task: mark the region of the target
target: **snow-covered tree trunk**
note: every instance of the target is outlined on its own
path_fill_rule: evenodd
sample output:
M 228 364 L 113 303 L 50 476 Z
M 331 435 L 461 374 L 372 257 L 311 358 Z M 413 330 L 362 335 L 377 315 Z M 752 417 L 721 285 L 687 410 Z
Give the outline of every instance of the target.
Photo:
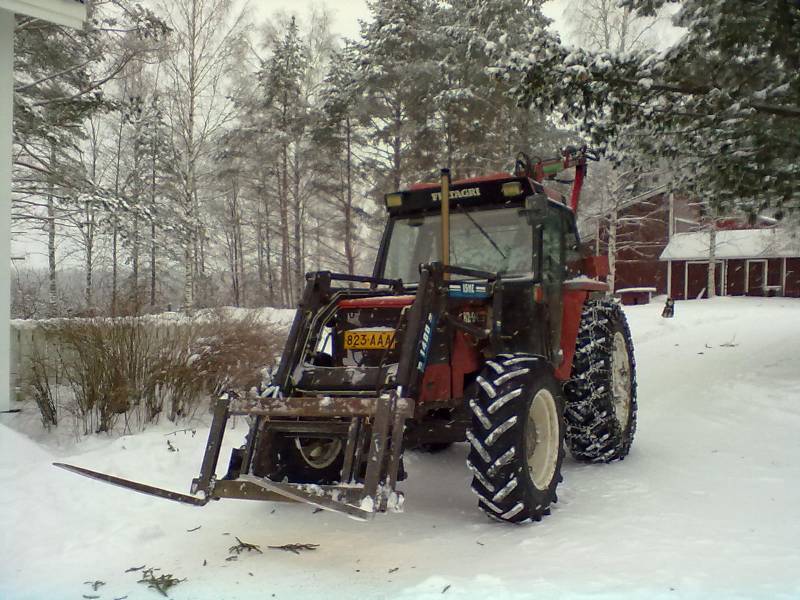
M 150 222 L 150 237 L 149 241 L 150 259 L 150 269 L 149 304 L 152 311 L 155 308 L 156 300 L 156 286 L 157 282 L 156 265 L 156 246 L 157 242 L 156 235 L 156 169 L 157 158 L 159 150 L 157 146 L 157 136 L 154 131 L 151 138 L 150 157 L 151 161 L 150 168 L 150 214 L 149 218 Z
M 344 217 L 345 230 L 344 247 L 348 273 L 354 275 L 355 267 L 355 257 L 353 245 L 353 227 L 352 210 L 353 206 L 352 181 L 352 162 L 353 158 L 352 149 L 352 122 L 349 116 L 345 119 L 346 141 L 346 195 Z
M 283 306 L 291 306 L 292 300 L 290 279 L 290 246 L 288 198 L 288 149 L 286 144 L 284 143 L 281 150 L 282 154 L 282 160 L 280 174 L 279 198 L 280 214 L 281 240 L 281 278 L 282 300 Z
M 184 279 L 182 305 L 182 310 L 188 313 L 192 311 L 194 307 L 195 297 L 195 290 L 197 265 L 195 253 L 196 247 L 196 221 L 193 208 L 194 206 L 190 188 L 184 191 L 187 196 L 185 200 L 187 209 L 187 216 L 188 230 L 186 238 L 184 241 Z
M 713 298 L 716 296 L 716 239 L 717 235 L 716 226 L 716 221 L 712 219 L 709 229 L 709 257 L 707 273 L 707 298 Z
M 182 310 L 188 313 L 192 311 L 194 305 L 193 290 L 193 274 L 195 266 L 191 245 L 186 245 L 184 249 L 184 278 L 183 299 Z
M 237 200 L 237 204 L 235 228 L 235 240 L 237 248 L 237 252 L 239 269 L 239 273 L 240 301 L 242 306 L 247 306 L 247 294 L 246 275 L 245 258 L 243 238 L 243 229 L 242 225 L 243 217 L 240 207 L 238 205 L 238 197 Z M 235 193 L 238 195 L 238 186 Z
M 118 248 L 119 226 L 119 217 L 115 211 L 112 216 L 112 264 L 111 315 L 116 317 L 118 306 Z M 124 116 L 120 111 L 120 119 L 117 132 L 114 183 L 114 192 L 115 200 L 119 202 L 120 196 L 121 168 L 122 145 L 123 135 Z
M 151 217 L 150 228 L 150 295 L 149 302 L 151 309 L 154 309 L 156 304 L 156 289 L 157 283 L 156 260 L 156 228 L 155 219 Z
M 84 299 L 87 309 L 92 309 L 94 305 L 93 290 L 93 280 L 95 233 L 96 222 L 95 217 L 94 197 L 83 201 L 83 222 L 80 228 L 82 234 L 85 257 L 85 282 Z M 98 140 L 99 131 L 94 119 L 90 119 L 90 135 L 89 139 L 91 154 L 90 176 L 92 188 L 96 188 L 98 184 L 98 161 L 100 150 Z
M 294 148 L 292 165 L 293 177 L 292 185 L 293 213 L 293 235 L 294 275 L 292 287 L 294 297 L 298 297 L 302 291 L 304 284 L 303 217 L 303 199 L 301 195 L 300 184 L 301 177 L 300 170 L 300 146 L 299 141 L 295 141 Z
M 131 301 L 136 314 L 138 314 L 140 306 L 139 273 L 140 261 L 140 244 L 139 221 L 138 215 L 134 211 L 132 228 L 131 253 Z
M 258 169 L 259 176 L 258 183 L 258 192 L 259 196 L 256 201 L 256 226 L 257 264 L 260 292 L 266 295 L 268 304 L 274 304 L 275 300 L 273 281 L 273 275 L 271 263 L 271 222 L 270 217 L 271 213 L 270 200 L 267 190 L 268 183 L 268 170 L 266 166 L 259 164 Z
M 615 283 L 617 254 L 618 250 L 617 245 L 617 238 L 619 219 L 619 212 L 615 205 L 609 213 L 608 222 L 608 251 L 609 273 L 607 278 L 607 282 L 612 293 L 615 291 Z
M 94 248 L 94 237 L 95 231 L 94 214 L 91 199 L 84 202 L 84 213 L 85 220 L 83 232 L 83 238 L 85 261 L 84 265 L 85 273 L 84 301 L 88 309 L 92 308 L 94 304 L 93 291 Z
M 398 101 L 394 115 L 394 136 L 392 142 L 392 181 L 394 190 L 399 190 L 402 182 L 401 167 L 402 169 L 402 130 L 403 126 L 402 111 Z
M 116 213 L 112 218 L 112 273 L 111 308 L 111 315 L 116 317 L 118 310 L 118 279 L 119 273 L 118 264 L 119 252 L 118 254 L 119 222 Z
M 196 184 L 196 162 L 199 153 L 195 143 L 195 124 L 198 89 L 197 72 L 198 63 L 197 48 L 199 26 L 198 21 L 198 0 L 190 0 L 190 15 L 187 20 L 188 45 L 187 49 L 188 67 L 188 73 L 186 82 L 187 102 L 185 141 L 187 157 L 187 187 L 185 191 L 187 198 L 187 206 L 189 210 L 190 234 L 186 244 L 185 259 L 190 262 L 183 275 L 188 279 L 184 283 L 183 311 L 190 312 L 194 307 L 194 294 L 197 270 L 197 249 L 199 224 L 198 203 Z
M 269 300 L 271 304 L 275 304 L 275 289 L 274 276 L 272 268 L 272 237 L 270 229 L 271 226 L 269 201 L 265 194 L 264 201 L 264 251 L 264 260 L 266 268 L 267 285 Z
M 49 177 L 47 200 L 47 222 L 48 244 L 48 279 L 49 283 L 48 292 L 48 314 L 51 318 L 58 316 L 58 312 L 56 248 L 56 220 L 54 171 L 56 167 L 56 151 L 54 142 L 50 143 L 50 169 L 51 173 Z

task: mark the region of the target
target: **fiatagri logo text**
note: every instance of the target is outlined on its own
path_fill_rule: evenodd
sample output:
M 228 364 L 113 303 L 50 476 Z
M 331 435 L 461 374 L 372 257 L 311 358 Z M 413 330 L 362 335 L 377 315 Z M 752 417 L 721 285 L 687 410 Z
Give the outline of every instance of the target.
M 449 195 L 450 199 L 456 199 L 467 198 L 480 197 L 480 188 L 474 187 L 476 188 L 469 188 L 461 190 L 450 190 Z M 432 201 L 437 202 L 441 202 L 441 192 L 433 192 L 432 195 Z

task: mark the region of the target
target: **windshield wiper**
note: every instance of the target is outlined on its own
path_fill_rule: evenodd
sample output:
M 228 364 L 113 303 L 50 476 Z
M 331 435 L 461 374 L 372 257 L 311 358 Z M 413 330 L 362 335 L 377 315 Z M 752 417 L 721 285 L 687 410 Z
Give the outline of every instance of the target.
M 462 207 L 461 212 L 467 217 L 486 239 L 490 242 L 497 252 L 501 255 L 503 259 L 507 258 L 500 248 L 487 232 L 484 229 L 470 214 L 469 212 Z

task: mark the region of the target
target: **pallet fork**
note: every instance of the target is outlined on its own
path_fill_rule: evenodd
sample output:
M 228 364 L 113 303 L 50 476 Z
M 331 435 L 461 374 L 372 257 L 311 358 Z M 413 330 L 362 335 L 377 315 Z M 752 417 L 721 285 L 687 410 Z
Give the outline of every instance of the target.
M 291 402 L 275 398 L 242 399 L 227 395 L 217 400 L 199 476 L 192 481 L 190 495 L 175 492 L 62 463 L 53 464 L 69 471 L 145 494 L 202 507 L 211 500 L 230 498 L 269 501 L 303 502 L 325 510 L 339 512 L 363 520 L 376 513 L 402 508 L 403 494 L 395 490 L 402 447 L 402 438 L 405 420 L 413 415 L 413 402 L 399 395 L 398 389 L 374 398 L 291 398 Z M 215 474 L 228 418 L 237 414 L 264 418 L 317 417 L 323 418 L 340 417 L 349 418 L 342 482 L 337 485 L 309 485 L 275 482 L 246 473 L 235 479 L 218 479 Z M 288 431 L 308 433 L 330 431 L 331 421 L 286 421 L 284 427 L 277 423 L 277 427 Z M 366 447 L 367 468 L 363 483 L 356 483 L 354 465 L 358 464 Z

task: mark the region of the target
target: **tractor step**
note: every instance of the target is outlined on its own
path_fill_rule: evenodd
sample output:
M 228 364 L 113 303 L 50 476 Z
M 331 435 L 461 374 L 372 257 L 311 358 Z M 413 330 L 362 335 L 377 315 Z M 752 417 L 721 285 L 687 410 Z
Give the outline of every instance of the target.
M 328 396 L 321 397 L 311 396 L 309 397 L 274 398 L 235 398 L 230 400 L 228 410 L 230 415 L 246 415 L 265 416 L 277 418 L 284 417 L 336 417 L 375 416 L 381 407 L 381 397 L 350 397 Z M 410 399 L 398 397 L 395 403 L 395 410 L 409 418 L 413 415 L 414 402 Z

